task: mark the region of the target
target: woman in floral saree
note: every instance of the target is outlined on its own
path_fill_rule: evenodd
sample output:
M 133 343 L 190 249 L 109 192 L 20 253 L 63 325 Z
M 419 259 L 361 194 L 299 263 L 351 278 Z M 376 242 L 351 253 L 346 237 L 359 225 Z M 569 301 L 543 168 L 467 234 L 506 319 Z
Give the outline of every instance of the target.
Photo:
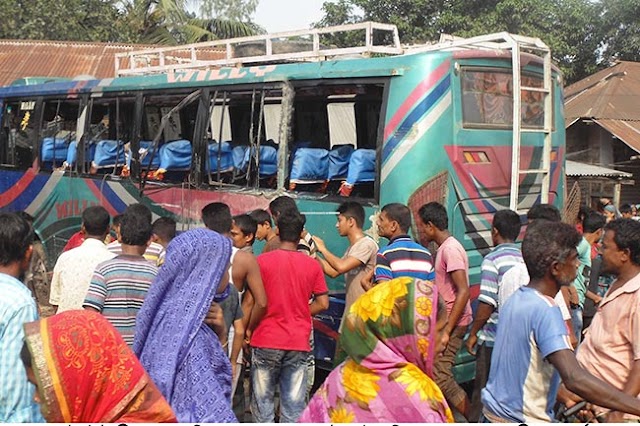
M 431 282 L 406 278 L 398 278 L 376 286 L 360 297 L 351 307 L 343 327 L 339 343 L 347 358 L 330 373 L 323 385 L 316 393 L 298 421 L 306 423 L 394 422 L 411 423 L 430 423 L 453 422 L 452 414 L 440 390 L 432 378 L 432 368 L 435 356 L 443 350 L 446 344 L 442 332 L 446 324 L 446 311 L 443 304 L 439 302 L 437 290 Z
M 30 380 L 34 381 L 38 389 L 37 394 L 44 418 L 51 423 L 128 423 L 132 422 L 153 423 L 177 421 L 169 405 L 118 332 L 101 314 L 87 311 L 77 310 L 64 312 L 38 321 L 25 324 L 26 345 L 22 355 Z

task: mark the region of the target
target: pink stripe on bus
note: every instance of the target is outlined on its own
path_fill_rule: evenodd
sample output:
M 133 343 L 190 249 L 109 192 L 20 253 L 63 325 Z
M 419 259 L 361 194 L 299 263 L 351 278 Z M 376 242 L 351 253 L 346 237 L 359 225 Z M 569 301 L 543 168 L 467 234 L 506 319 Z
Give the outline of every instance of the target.
M 432 72 L 418 85 L 399 108 L 394 115 L 389 121 L 384 132 L 384 140 L 386 141 L 395 130 L 409 111 L 420 98 L 427 92 L 447 73 L 450 66 L 450 60 L 446 60 Z

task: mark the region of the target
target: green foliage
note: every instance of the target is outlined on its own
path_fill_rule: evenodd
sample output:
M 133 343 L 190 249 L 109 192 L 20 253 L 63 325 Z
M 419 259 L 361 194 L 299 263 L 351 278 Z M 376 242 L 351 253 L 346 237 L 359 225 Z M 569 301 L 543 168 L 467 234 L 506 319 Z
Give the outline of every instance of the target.
M 63 40 L 138 43 L 173 45 L 202 41 L 251 35 L 261 32 L 259 27 L 249 22 L 241 22 L 236 19 L 206 18 L 198 18 L 188 11 L 187 0 L 58 0 L 55 5 L 46 0 L 0 0 L 0 37 L 14 39 Z M 236 0 L 228 3 L 224 12 L 229 16 L 239 16 L 253 13 L 258 0 Z M 217 0 L 200 1 L 201 6 L 223 4 Z
M 67 40 L 92 41 L 115 41 L 118 37 L 117 29 L 113 25 L 121 16 L 113 1 L 107 0 L 59 0 L 54 4 L 46 0 L 0 0 L 0 37 L 14 39 Z
M 562 70 L 568 82 L 576 81 L 594 72 L 611 58 L 638 60 L 640 49 L 640 19 L 637 12 L 640 8 L 640 0 L 540 0 L 536 1 L 522 0 L 394 0 L 339 0 L 335 2 L 325 2 L 323 7 L 324 17 L 316 26 L 336 25 L 370 20 L 395 24 L 398 28 L 403 44 L 416 44 L 437 41 L 441 33 L 465 37 L 504 31 L 540 38 L 550 46 L 555 62 Z M 334 38 L 336 44 L 347 41 Z
M 603 56 L 606 61 L 622 60 L 635 61 L 640 61 L 640 0 L 602 0 L 599 4 L 602 11 L 601 18 L 602 25 L 605 29 Z
M 244 22 L 250 22 L 252 17 L 255 12 L 259 0 L 208 0 L 200 2 L 200 15 L 206 18 L 212 18 L 214 17 L 224 19 L 229 21 Z

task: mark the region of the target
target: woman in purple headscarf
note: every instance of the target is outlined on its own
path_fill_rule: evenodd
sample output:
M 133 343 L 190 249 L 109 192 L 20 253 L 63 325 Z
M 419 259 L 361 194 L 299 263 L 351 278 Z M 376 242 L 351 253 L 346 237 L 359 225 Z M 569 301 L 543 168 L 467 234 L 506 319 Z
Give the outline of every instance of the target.
M 215 294 L 229 283 L 220 284 L 227 273 L 231 251 L 231 240 L 215 232 L 203 228 L 182 233 L 168 245 L 165 261 L 150 289 L 137 317 L 134 350 L 143 365 L 173 409 L 179 422 L 194 423 L 199 422 L 206 423 L 237 422 L 230 405 L 231 379 L 231 366 L 216 334 L 203 322 L 213 302 Z

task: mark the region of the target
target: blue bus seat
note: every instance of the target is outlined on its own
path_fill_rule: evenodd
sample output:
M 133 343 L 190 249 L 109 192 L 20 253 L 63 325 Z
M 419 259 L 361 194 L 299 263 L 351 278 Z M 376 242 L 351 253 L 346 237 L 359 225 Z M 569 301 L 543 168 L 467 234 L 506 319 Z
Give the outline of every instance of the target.
M 311 148 L 313 144 L 311 141 L 296 141 L 291 145 L 289 155 L 289 163 L 290 169 L 297 150 L 301 148 Z
M 50 163 L 54 162 L 62 164 L 67 158 L 69 146 L 69 138 L 61 138 L 47 137 L 42 139 L 41 152 L 41 161 L 44 163 Z
M 177 140 L 175 141 L 167 142 L 160 147 L 159 152 L 160 163 L 159 170 L 170 171 L 179 171 L 190 170 L 191 166 L 192 151 L 191 142 L 187 140 Z
M 352 186 L 359 183 L 366 182 L 371 182 L 375 180 L 375 169 L 376 151 L 373 149 L 358 149 L 353 152 L 350 159 L 348 172 L 346 182 L 347 184 Z
M 78 145 L 77 141 L 73 141 L 69 144 L 66 159 L 65 161 L 68 166 L 74 165 L 77 159 L 77 145 Z
M 268 177 L 277 174 L 277 149 L 272 146 L 265 146 L 260 146 L 259 163 L 259 177 Z M 234 167 L 241 172 L 246 172 L 248 166 L 250 161 L 250 156 L 251 152 L 248 146 L 238 146 L 233 149 L 233 155 Z
M 233 152 L 230 142 L 223 142 L 220 144 L 214 141 L 208 144 L 209 165 L 211 174 L 217 173 L 219 168 L 219 172 L 227 172 L 232 171 L 234 167 Z M 220 167 L 218 167 L 218 154 L 220 150 Z
M 130 157 L 125 151 L 124 143 L 122 141 L 108 140 L 102 140 L 96 143 L 95 152 L 93 158 L 92 165 L 97 168 L 113 167 L 117 164 L 121 166 L 126 164 L 129 165 Z
M 355 149 L 353 145 L 349 144 L 335 145 L 329 152 L 329 161 L 328 180 L 337 180 L 346 179 L 348 172 L 350 159 Z
M 67 165 L 71 166 L 75 164 L 77 160 L 77 145 L 78 145 L 77 141 L 72 141 L 69 145 L 66 160 Z M 96 143 L 90 143 L 85 151 L 85 162 L 92 162 L 95 155 L 96 147 Z
M 291 170 L 290 182 L 303 184 L 324 182 L 327 180 L 329 171 L 329 151 L 322 148 L 298 148 L 295 152 Z
M 248 146 L 241 145 L 233 147 L 232 151 L 232 155 L 233 165 L 236 170 L 240 172 L 246 171 L 248 163 L 248 155 L 246 155 L 248 151 Z
M 153 159 L 151 159 L 151 148 L 153 145 L 153 141 L 140 141 L 139 155 L 142 167 L 146 168 L 148 167 L 151 169 L 158 169 L 160 165 L 159 150 L 158 147 L 153 155 Z M 149 167 L 150 161 L 151 163 L 151 167 Z
M 272 146 L 260 146 L 259 165 L 259 173 L 260 177 L 267 177 L 272 176 L 277 174 L 278 165 L 277 167 L 278 160 L 277 149 Z M 247 157 L 249 154 L 247 151 Z

